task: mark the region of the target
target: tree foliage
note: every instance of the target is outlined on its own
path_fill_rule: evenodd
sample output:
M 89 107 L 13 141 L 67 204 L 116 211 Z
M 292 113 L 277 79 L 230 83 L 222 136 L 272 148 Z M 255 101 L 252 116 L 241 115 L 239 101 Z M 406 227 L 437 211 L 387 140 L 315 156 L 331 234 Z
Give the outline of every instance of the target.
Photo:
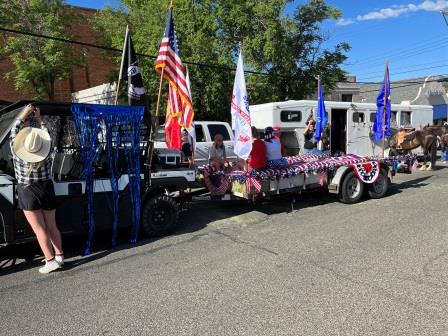
M 321 75 L 327 88 L 331 88 L 335 82 L 343 79 L 345 74 L 339 66 L 346 58 L 345 53 L 350 47 L 345 43 L 340 43 L 330 50 L 321 48 L 327 37 L 321 29 L 323 21 L 338 18 L 341 14 L 339 10 L 330 6 L 323 0 L 312 0 L 296 8 L 292 17 L 284 13 L 289 0 L 247 0 L 243 1 L 225 0 L 175 0 L 174 5 L 175 22 L 182 60 L 205 64 L 213 64 L 219 67 L 210 67 L 193 65 L 189 67 L 192 89 L 193 104 L 198 119 L 229 120 L 230 101 L 234 78 L 234 72 L 222 68 L 227 67 L 234 68 L 240 41 L 243 47 L 246 70 L 268 73 L 267 76 L 247 74 L 247 81 L 250 103 L 255 104 L 288 99 L 302 99 L 316 90 L 315 76 Z M 166 22 L 168 0 L 123 0 L 119 9 L 105 8 L 95 23 L 102 43 L 118 48 L 122 48 L 126 23 L 130 25 L 135 47 L 138 52 L 156 56 Z M 148 94 L 154 109 L 159 79 L 154 69 L 154 58 L 139 58 Z M 121 57 L 116 55 L 117 68 Z
M 6 78 L 13 79 L 17 90 L 25 90 L 35 94 L 36 100 L 45 98 L 51 100 L 55 98 L 55 81 L 69 79 L 75 66 L 82 62 L 83 57 L 68 44 L 63 42 L 24 35 L 19 35 L 8 33 L 2 33 L 3 40 L 0 44 L 0 55 L 8 57 L 15 66 L 13 70 L 6 74 Z M 2 25 L 12 29 L 59 38 L 67 39 L 71 37 L 69 32 L 71 25 L 76 18 L 64 5 L 64 0 L 10 0 L 0 2 L 0 21 Z

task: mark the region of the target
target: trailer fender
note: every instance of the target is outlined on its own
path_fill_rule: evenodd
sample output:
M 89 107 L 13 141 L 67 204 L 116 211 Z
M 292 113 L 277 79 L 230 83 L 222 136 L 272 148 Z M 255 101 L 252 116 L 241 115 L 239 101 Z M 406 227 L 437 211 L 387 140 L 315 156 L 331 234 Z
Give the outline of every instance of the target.
M 168 195 L 169 193 L 166 189 L 160 186 L 155 186 L 157 187 L 151 187 L 146 190 L 143 195 L 141 202 L 143 205 L 143 203 L 151 198 L 156 195 Z
M 328 185 L 328 191 L 331 193 L 338 194 L 339 192 L 340 185 L 343 180 L 343 178 L 348 172 L 352 170 L 352 168 L 348 166 L 340 166 L 336 171 L 336 172 L 331 180 Z

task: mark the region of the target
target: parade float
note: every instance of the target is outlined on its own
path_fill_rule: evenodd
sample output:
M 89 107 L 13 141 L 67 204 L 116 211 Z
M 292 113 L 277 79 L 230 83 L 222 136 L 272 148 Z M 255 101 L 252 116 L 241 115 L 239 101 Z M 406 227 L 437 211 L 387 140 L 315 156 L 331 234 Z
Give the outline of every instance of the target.
M 365 189 L 371 198 L 381 198 L 387 193 L 393 173 L 392 166 L 396 166 L 398 162 L 405 164 L 410 167 L 415 166 L 416 162 L 415 156 L 390 157 L 383 159 L 375 157 L 363 157 L 355 155 L 347 155 L 336 157 L 320 154 L 305 154 L 285 158 L 285 165 L 257 170 L 244 171 L 236 162 L 230 165 L 228 171 L 218 171 L 211 165 L 202 165 L 197 168 L 198 180 L 209 192 L 211 197 L 215 199 L 241 198 L 253 201 L 269 198 L 273 196 L 288 193 L 293 195 L 304 191 L 322 188 L 331 193 L 337 194 L 340 201 L 348 204 L 357 202 L 362 198 Z

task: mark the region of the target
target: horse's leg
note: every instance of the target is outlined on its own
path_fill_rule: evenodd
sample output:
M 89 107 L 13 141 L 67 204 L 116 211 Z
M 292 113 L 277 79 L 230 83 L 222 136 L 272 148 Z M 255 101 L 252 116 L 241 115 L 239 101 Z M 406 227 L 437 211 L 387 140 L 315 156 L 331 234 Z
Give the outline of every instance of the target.
M 438 140 L 434 139 L 431 145 L 430 161 L 430 165 L 428 169 L 429 170 L 433 170 L 433 169 L 435 166 L 436 161 L 437 157 L 437 141 Z
M 425 171 L 427 168 L 427 158 L 428 152 L 426 148 L 422 146 L 423 148 L 423 157 L 424 161 L 420 169 L 421 171 Z

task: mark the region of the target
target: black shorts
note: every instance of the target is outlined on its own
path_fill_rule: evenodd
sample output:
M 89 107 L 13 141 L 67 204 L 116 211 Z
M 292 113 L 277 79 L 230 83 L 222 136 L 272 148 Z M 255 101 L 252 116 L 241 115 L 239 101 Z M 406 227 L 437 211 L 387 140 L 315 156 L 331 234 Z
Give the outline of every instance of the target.
M 24 184 L 18 184 L 17 188 L 18 200 L 18 204 L 20 209 L 25 210 L 37 210 L 41 209 L 46 210 L 52 210 L 56 208 L 56 201 L 54 187 L 53 183 L 50 179 L 46 181 L 36 182 L 28 185 Z

